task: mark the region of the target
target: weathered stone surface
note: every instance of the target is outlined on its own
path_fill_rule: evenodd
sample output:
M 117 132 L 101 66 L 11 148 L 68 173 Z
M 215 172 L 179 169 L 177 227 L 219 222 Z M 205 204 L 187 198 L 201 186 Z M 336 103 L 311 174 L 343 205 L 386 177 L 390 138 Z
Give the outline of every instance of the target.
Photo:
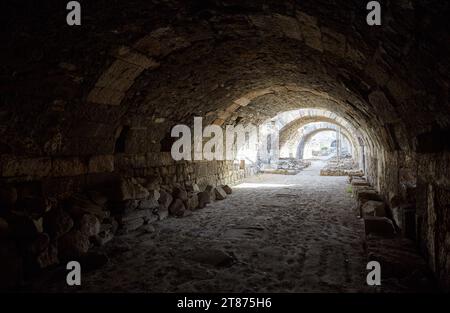
M 56 245 L 50 244 L 40 253 L 38 255 L 36 259 L 36 262 L 39 268 L 42 269 L 55 265 L 59 263 L 58 252 Z
M 78 158 L 71 157 L 73 158 L 57 158 L 52 161 L 52 176 L 58 177 L 65 176 L 75 176 L 85 174 L 87 173 L 87 166 Z
M 51 172 L 52 168 L 52 163 L 50 158 L 19 158 L 17 159 L 10 159 L 3 162 L 2 167 L 2 175 L 5 177 L 30 176 L 42 177 L 49 176 Z
M 190 42 L 186 39 L 181 36 L 177 35 L 175 31 L 170 27 L 165 27 L 154 30 L 153 32 L 139 40 L 134 46 L 135 49 L 144 53 L 148 55 L 156 57 L 159 56 L 165 56 L 173 52 L 190 46 Z
M 97 173 L 110 172 L 114 171 L 114 156 L 112 155 L 95 155 L 97 156 L 93 156 L 89 159 L 88 168 L 88 172 L 91 173 Z
M 369 187 L 371 185 L 368 182 L 363 179 L 361 179 L 353 178 L 351 182 L 351 185 L 354 186 L 365 186 Z
M 50 243 L 50 237 L 45 233 L 39 233 L 28 245 L 27 249 L 29 253 L 33 255 L 37 255 L 41 253 L 48 248 L 48 247 Z
M 138 219 L 142 219 L 143 223 L 146 218 L 151 218 L 152 212 L 150 209 L 137 209 L 117 217 L 118 221 L 123 224 Z
M 190 194 L 188 200 L 185 201 L 185 206 L 187 210 L 191 210 L 192 211 L 197 209 L 199 205 L 199 201 L 197 193 L 193 193 L 195 194 Z
M 99 206 L 104 207 L 106 204 L 108 200 L 108 197 L 102 193 L 97 191 L 91 190 L 92 191 L 88 191 L 89 199 L 93 202 Z
M 184 204 L 182 200 L 177 198 L 173 200 L 173 201 L 169 207 L 169 213 L 174 216 L 179 217 L 183 216 L 185 209 L 186 209 Z
M 143 217 L 136 217 L 138 218 L 130 219 L 125 220 L 127 221 L 122 221 L 120 224 L 118 232 L 118 234 L 126 234 L 136 230 L 143 225 L 144 225 L 144 221 L 145 222 Z
M 387 237 L 394 237 L 396 234 L 395 228 L 391 220 L 385 217 L 376 217 L 368 216 L 364 218 L 366 235 L 372 234 Z
M 225 199 L 227 195 L 225 191 L 221 188 L 223 187 L 217 186 L 214 191 L 215 192 L 215 196 L 216 200 L 223 200 Z
M 161 204 L 160 203 L 158 209 L 155 209 L 154 211 L 154 215 L 155 213 L 158 217 L 158 220 L 163 220 L 167 218 L 169 214 L 169 209 L 163 205 Z
M 87 253 L 90 247 L 89 237 L 87 236 L 80 231 L 75 229 L 73 229 L 61 237 L 58 241 L 58 245 L 59 255 L 61 259 L 66 260 L 74 258 L 78 258 L 82 256 Z
M 52 210 L 44 215 L 43 225 L 46 232 L 53 238 L 58 238 L 70 231 L 74 225 L 74 221 L 73 220 L 68 213 L 61 209 L 56 208 Z
M 357 197 L 357 199 L 364 202 L 370 200 L 377 200 L 377 201 L 381 200 L 380 195 L 375 190 L 371 189 L 361 189 L 356 191 Z
M 214 187 L 211 185 L 207 185 L 205 189 L 205 193 L 206 192 L 210 193 L 210 201 L 215 201 L 216 199 L 216 194 L 215 187 Z
M 182 201 L 187 201 L 188 197 L 187 192 L 183 189 L 180 187 L 176 187 L 173 189 L 172 196 L 176 199 L 180 199 Z
M 362 205 L 362 210 L 363 216 L 369 216 L 386 217 L 386 206 L 384 202 L 380 201 L 369 200 Z
M 152 199 L 156 201 L 158 201 L 160 197 L 160 193 L 159 190 L 149 189 L 151 190 L 148 190 L 150 195 L 149 195 L 148 199 Z
M 99 246 L 103 246 L 109 242 L 114 238 L 114 234 L 113 234 L 112 230 L 108 229 L 107 230 L 101 231 L 98 235 L 93 238 L 94 243 Z
M 149 195 L 149 191 L 139 184 L 138 184 L 136 180 L 132 178 L 123 178 L 125 179 L 121 179 L 119 186 L 118 200 L 124 201 L 122 200 L 139 199 L 143 199 L 147 198 Z
M 140 200 L 124 200 L 126 201 L 114 202 L 109 205 L 111 212 L 112 217 L 113 216 L 121 216 L 127 214 L 136 210 L 139 206 Z
M 141 200 L 140 199 L 139 204 L 138 208 L 141 209 L 147 209 L 151 210 L 159 207 L 159 201 L 153 198 L 149 198 L 151 199 L 147 199 Z
M 222 187 L 222 188 L 226 193 L 227 194 L 232 194 L 232 189 L 231 187 L 227 185 L 224 185 L 220 187 Z
M 79 219 L 85 214 L 91 214 L 97 216 L 101 220 L 108 216 L 109 213 L 101 206 L 95 203 L 89 199 L 87 195 L 81 194 L 74 194 L 67 202 L 67 210 L 74 219 Z
M 158 67 L 159 63 L 155 62 L 153 59 L 149 58 L 142 54 L 137 52 L 129 47 L 122 46 L 118 48 L 113 52 L 114 56 L 119 59 L 129 63 L 134 64 L 145 69 Z M 97 85 L 99 85 L 99 82 L 97 82 Z
M 189 192 L 200 192 L 200 190 L 199 186 L 195 183 L 188 183 L 184 186 L 186 186 L 186 191 Z
M 125 91 L 133 84 L 135 79 L 146 67 L 121 60 L 116 60 L 103 74 L 98 80 L 93 90 L 88 94 L 88 101 L 94 103 L 110 105 L 119 105 L 125 95 Z M 145 65 L 151 66 L 153 64 L 157 67 L 156 63 L 149 62 Z
M 366 238 L 368 257 L 371 260 L 378 261 L 381 265 L 384 289 L 387 292 L 395 291 L 418 292 L 425 292 L 436 289 L 431 272 L 422 256 L 418 252 L 415 243 L 408 239 L 399 237 L 393 238 L 386 238 L 369 234 Z
M 51 201 L 40 196 L 24 196 L 19 199 L 16 204 L 17 209 L 25 211 L 30 217 L 37 219 L 41 217 L 44 213 L 49 211 L 52 207 Z
M 79 222 L 80 231 L 85 235 L 85 236 L 90 237 L 98 235 L 100 231 L 100 222 L 96 216 L 89 214 L 84 214 Z
M 165 191 L 161 191 L 160 193 L 160 197 L 158 200 L 159 203 L 163 208 L 167 209 L 170 205 L 172 203 L 173 199 L 172 195 Z
M 316 17 L 312 16 L 300 11 L 296 11 L 296 16 L 299 22 L 300 28 L 306 45 L 310 47 L 319 51 L 323 51 L 322 41 L 321 37 L 322 37 L 320 29 L 317 24 L 317 20 Z
M 210 192 L 204 191 L 199 193 L 198 192 L 198 197 L 199 203 L 198 208 L 200 209 L 204 208 L 207 204 L 211 203 L 210 194 Z
M 146 178 L 146 181 L 143 186 L 148 190 L 150 191 L 151 190 L 159 191 L 162 180 L 160 176 L 150 176 Z
M 408 238 L 413 240 L 416 239 L 416 209 L 414 205 L 408 204 L 404 204 L 391 208 L 393 219 L 398 227 L 399 227 L 403 235 Z
M 298 21 L 295 18 L 278 14 L 274 14 L 274 18 L 276 22 L 280 27 L 286 37 L 297 40 L 301 41 L 302 39 L 302 35 Z

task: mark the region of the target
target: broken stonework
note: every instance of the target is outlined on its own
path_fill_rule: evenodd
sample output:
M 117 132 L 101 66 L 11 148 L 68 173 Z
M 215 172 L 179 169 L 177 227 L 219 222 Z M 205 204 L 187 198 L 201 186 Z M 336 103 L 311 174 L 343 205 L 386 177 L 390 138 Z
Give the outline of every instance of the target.
M 386 215 L 386 206 L 384 202 L 380 201 L 369 200 L 362 205 L 362 210 L 363 216 L 370 216 L 385 217 Z
M 231 187 L 228 186 L 228 185 L 225 185 L 221 186 L 222 188 L 226 193 L 227 194 L 232 194 L 232 190 Z
M 51 235 L 55 239 L 60 237 L 65 234 L 71 230 L 74 224 L 73 220 L 68 213 L 61 209 L 54 209 L 47 213 L 44 217 L 43 223 L 45 231 Z
M 144 199 L 149 196 L 149 192 L 134 179 L 132 178 L 124 178 L 120 180 L 119 187 L 119 192 L 117 195 L 118 199 L 116 200 L 124 201 L 122 200 L 139 199 Z
M 184 204 L 182 200 L 177 198 L 173 200 L 173 201 L 169 207 L 169 213 L 174 216 L 179 217 L 183 216 L 184 214 L 185 209 L 186 209 Z
M 216 200 L 223 200 L 225 199 L 227 195 L 225 191 L 221 188 L 223 187 L 217 186 L 214 191 L 215 193 Z
M 204 208 L 207 204 L 211 203 L 210 194 L 211 196 L 210 192 L 204 191 L 199 193 L 198 194 L 198 199 L 199 203 L 198 208 L 200 209 Z
M 90 245 L 88 236 L 87 236 L 80 231 L 73 229 L 68 233 L 62 236 L 58 241 L 58 247 L 60 259 L 67 260 L 74 258 L 78 258 L 88 252 Z

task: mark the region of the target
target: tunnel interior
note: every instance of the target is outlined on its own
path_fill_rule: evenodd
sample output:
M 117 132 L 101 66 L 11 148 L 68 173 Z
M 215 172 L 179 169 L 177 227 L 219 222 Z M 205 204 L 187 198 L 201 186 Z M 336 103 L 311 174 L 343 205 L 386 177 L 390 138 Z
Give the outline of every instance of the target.
M 450 75 L 449 4 L 441 1 L 383 1 L 383 26 L 367 26 L 365 4 L 360 1 L 254 1 L 240 0 L 180 1 L 134 0 L 125 2 L 83 1 L 83 25 L 79 27 L 64 26 L 66 9 L 55 1 L 8 6 L 11 11 L 3 60 L 0 113 L 0 219 L 2 266 L 5 288 L 14 288 L 42 271 L 72 259 L 82 259 L 93 244 L 101 245 L 121 235 L 121 223 L 132 229 L 127 221 L 115 219 L 115 214 L 136 208 L 149 209 L 152 214 L 143 216 L 139 223 L 149 225 L 172 215 L 179 216 L 198 207 L 201 200 L 197 193 L 209 193 L 211 188 L 236 185 L 248 178 L 257 177 L 260 170 L 275 159 L 303 159 L 305 146 L 312 137 L 323 131 L 339 132 L 355 165 L 386 205 L 397 232 L 413 242 L 439 287 L 448 290 L 450 283 L 450 159 L 449 149 L 450 115 L 449 93 Z M 256 125 L 259 129 L 258 146 L 233 160 L 173 160 L 170 150 L 175 140 L 170 133 L 175 125 L 184 124 L 194 130 L 194 117 L 202 117 L 202 126 L 213 125 L 220 127 Z

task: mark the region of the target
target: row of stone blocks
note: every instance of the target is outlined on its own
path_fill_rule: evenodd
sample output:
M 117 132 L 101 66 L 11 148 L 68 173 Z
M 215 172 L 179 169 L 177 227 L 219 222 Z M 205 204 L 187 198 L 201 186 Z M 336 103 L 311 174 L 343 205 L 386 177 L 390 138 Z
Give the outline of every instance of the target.
M 356 200 L 356 212 L 358 216 L 364 218 L 366 235 L 373 234 L 389 237 L 394 237 L 396 234 L 396 229 L 394 223 L 389 217 L 389 211 L 384 201 L 375 189 L 370 186 L 370 185 L 364 177 L 356 176 L 349 176 L 349 180 L 351 184 L 353 196 Z
M 374 188 L 372 188 L 365 178 L 356 176 L 349 176 L 349 182 L 351 183 L 353 195 L 357 202 L 356 207 L 357 215 L 363 218 L 365 229 L 365 246 L 367 250 L 368 261 L 377 261 L 381 264 L 382 278 L 382 285 L 380 288 L 385 292 L 414 291 L 418 292 L 434 290 L 434 280 L 430 271 L 425 261 L 420 255 L 416 246 L 413 241 L 403 236 L 400 231 L 405 235 L 405 231 L 400 228 L 406 225 L 400 222 L 409 216 L 405 214 L 400 218 L 400 206 L 389 208 Z

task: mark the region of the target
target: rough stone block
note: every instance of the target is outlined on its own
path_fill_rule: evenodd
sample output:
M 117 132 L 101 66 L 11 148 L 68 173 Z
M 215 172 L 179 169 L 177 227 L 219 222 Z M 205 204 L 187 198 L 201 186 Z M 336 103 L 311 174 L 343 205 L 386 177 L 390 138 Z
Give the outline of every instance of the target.
M 223 185 L 222 188 L 226 193 L 227 194 L 232 194 L 232 188 L 227 185 Z
M 150 193 L 133 178 L 124 178 L 120 180 L 119 187 L 118 200 L 140 199 L 144 199 L 148 197 Z
M 88 252 L 90 245 L 89 238 L 80 231 L 75 229 L 73 229 L 58 240 L 58 244 L 59 256 L 64 260 L 82 257 L 81 256 Z
M 175 187 L 173 190 L 172 195 L 173 197 L 181 200 L 182 201 L 186 201 L 188 200 L 188 196 L 186 191 L 180 187 Z
M 169 213 L 174 216 L 179 217 L 183 216 L 186 209 L 184 204 L 182 200 L 177 198 L 176 198 L 169 207 Z
M 2 172 L 4 177 L 29 176 L 38 177 L 42 177 L 49 176 L 51 172 L 52 168 L 52 163 L 50 158 L 28 158 L 24 159 L 14 159 L 4 160 L 2 166 Z
M 55 208 L 49 212 L 44 215 L 43 223 L 44 229 L 47 233 L 51 235 L 52 238 L 58 238 L 63 235 L 70 231 L 74 225 L 74 221 L 68 213 L 63 210 L 59 208 Z
M 199 193 L 198 192 L 198 197 L 199 203 L 198 208 L 201 209 L 205 207 L 205 206 L 211 202 L 210 196 L 210 192 L 204 191 Z
M 52 176 L 56 177 L 71 176 L 75 176 L 82 175 L 87 173 L 87 166 L 78 158 L 57 158 L 52 161 Z
M 223 187 L 217 186 L 214 190 L 216 198 L 216 200 L 223 200 L 225 199 L 227 195 L 225 191 L 221 188 Z
M 97 156 L 93 156 L 89 159 L 88 168 L 88 172 L 90 173 L 94 173 L 113 172 L 114 170 L 114 156 L 112 155 L 95 155 Z
M 362 205 L 362 210 L 363 216 L 369 216 L 386 217 L 386 206 L 384 202 L 380 201 L 369 200 Z
M 190 194 L 188 199 L 189 200 L 185 201 L 185 206 L 187 210 L 191 210 L 192 211 L 197 209 L 199 205 L 199 201 L 197 193 L 192 193 L 194 194 Z
M 373 234 L 385 237 L 393 237 L 397 234 L 396 233 L 394 225 L 391 220 L 385 217 L 365 217 L 364 219 L 365 227 L 365 231 L 366 235 Z
M 317 24 L 317 19 L 314 17 L 300 11 L 297 11 L 296 16 L 299 22 L 301 32 L 306 45 L 314 49 L 319 51 L 323 51 L 322 39 L 322 35 L 320 29 Z
M 98 235 L 100 231 L 100 222 L 96 216 L 91 214 L 84 214 L 79 222 L 80 231 L 85 235 L 88 237 L 90 237 Z

